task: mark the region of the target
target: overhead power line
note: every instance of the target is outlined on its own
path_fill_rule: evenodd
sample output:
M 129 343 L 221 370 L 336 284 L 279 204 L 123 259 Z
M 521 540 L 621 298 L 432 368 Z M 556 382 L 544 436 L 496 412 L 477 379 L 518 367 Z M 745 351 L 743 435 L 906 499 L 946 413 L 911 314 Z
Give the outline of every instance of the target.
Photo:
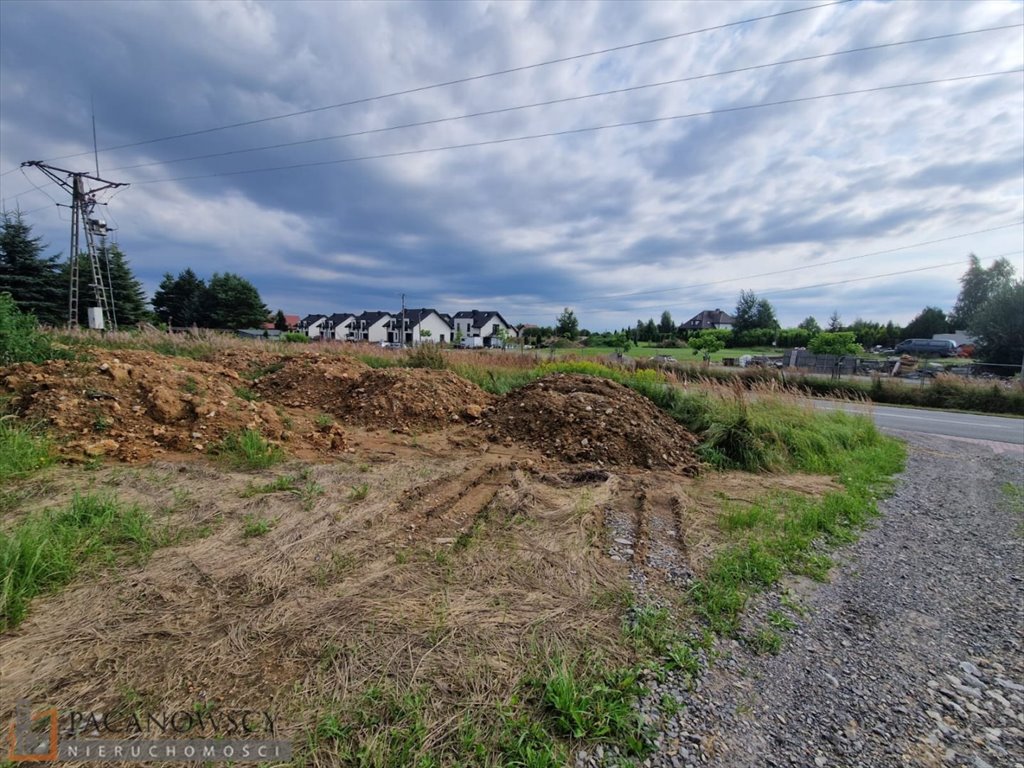
M 614 299 L 674 292 L 751 279 L 795 272 L 868 258 L 875 256 L 890 254 L 986 233 L 1021 226 L 1024 222 L 1024 218 L 1013 223 L 974 231 L 952 236 L 930 240 L 889 249 L 808 264 L 797 267 L 775 270 L 738 277 L 732 277 L 708 282 L 677 287 L 606 295 L 598 297 L 584 297 L 583 301 L 598 299 Z
M 960 265 L 968 262 L 963 258 L 953 261 L 916 268 L 880 274 L 850 278 L 842 280 L 782 289 L 771 289 L 762 292 L 764 297 L 770 297 L 785 293 L 790 293 L 825 287 L 829 287 L 902 275 Z M 1021 249 L 996 255 L 991 258 L 996 259 L 1024 253 Z
M 757 289 L 757 295 L 761 298 L 770 298 L 782 294 L 799 292 L 813 289 L 836 286 L 933 270 L 970 263 L 966 259 L 961 258 L 956 260 L 898 271 L 883 273 L 799 286 L 795 287 L 774 289 Z M 638 306 L 632 306 L 626 309 L 610 311 L 634 311 L 661 307 L 664 305 L 645 304 Z M 1016 250 L 995 255 L 991 258 L 996 259 L 1010 256 L 1024 254 L 1024 250 Z M 727 301 L 727 297 L 719 297 L 710 301 Z M 547 302 L 542 306 L 553 306 L 556 302 Z M 565 305 L 565 301 L 557 302 L 560 307 Z M 529 306 L 524 303 L 517 306 Z
M 757 22 L 811 11 L 823 8 L 845 4 L 852 0 L 833 0 L 825 3 L 758 16 L 649 39 L 499 70 L 375 95 L 291 112 L 227 124 L 107 147 L 97 151 L 105 152 L 201 135 L 280 120 L 393 98 L 456 85 L 607 54 Z M 51 158 L 52 161 L 77 157 L 92 154 L 88 151 Z
M 757 273 L 725 278 L 682 286 L 678 285 L 670 288 L 603 294 L 592 294 L 569 300 L 559 300 L 570 305 L 578 305 L 666 293 L 684 292 L 707 287 L 802 271 L 883 255 L 891 254 L 1010 228 L 1021 227 L 1024 223 L 1024 218 L 1010 223 L 976 230 L 955 235 L 912 243 L 892 248 L 798 266 Z M 550 302 L 537 302 L 535 303 L 521 303 L 517 306 L 549 306 Z M 644 304 L 640 308 L 657 306 L 652 304 Z
M 134 182 L 139 185 L 196 180 L 334 165 L 373 160 L 394 158 L 488 146 L 569 135 L 588 133 L 617 128 L 640 126 L 720 114 L 724 114 L 868 93 L 1001 76 L 1024 73 L 1024 68 L 1014 69 L 882 86 L 823 94 L 675 115 L 665 116 L 517 136 L 408 150 L 258 168 L 146 180 Z
M 557 98 L 526 104 L 493 109 L 325 136 L 163 160 L 158 160 L 116 167 L 111 171 L 121 171 L 200 160 L 210 159 L 313 144 L 329 141 L 356 137 L 496 115 L 613 95 L 618 95 L 678 84 L 841 56 L 990 32 L 1023 28 L 1024 23 L 1016 23 L 879 44 L 793 58 L 778 61 L 683 77 L 585 94 Z

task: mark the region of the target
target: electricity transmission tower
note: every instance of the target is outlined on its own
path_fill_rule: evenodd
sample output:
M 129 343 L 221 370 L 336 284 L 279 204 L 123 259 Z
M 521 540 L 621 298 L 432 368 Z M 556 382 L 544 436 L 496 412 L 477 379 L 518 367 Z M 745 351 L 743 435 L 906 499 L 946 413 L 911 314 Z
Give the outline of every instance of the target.
M 70 280 L 68 304 L 68 327 L 77 327 L 79 314 L 79 264 L 81 236 L 83 232 L 93 280 L 90 284 L 95 304 L 88 310 L 89 328 L 117 330 L 116 310 L 110 282 L 109 261 L 106 246 L 107 222 L 93 216 L 97 194 L 109 189 L 128 186 L 124 183 L 109 181 L 87 173 L 70 171 L 52 166 L 40 161 L 22 162 L 22 167 L 29 166 L 36 168 L 72 195 L 71 237 L 69 263 Z M 95 186 L 87 188 L 87 182 Z M 98 247 L 96 241 L 97 236 L 100 242 Z

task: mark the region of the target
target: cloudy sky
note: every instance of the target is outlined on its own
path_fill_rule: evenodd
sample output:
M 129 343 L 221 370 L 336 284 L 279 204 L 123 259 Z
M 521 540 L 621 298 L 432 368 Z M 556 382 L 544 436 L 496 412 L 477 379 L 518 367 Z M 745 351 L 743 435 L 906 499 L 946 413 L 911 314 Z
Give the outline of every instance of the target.
M 35 169 L 16 170 L 23 160 L 46 160 L 70 170 L 93 171 L 90 103 L 94 102 L 102 177 L 132 183 L 103 209 L 136 273 L 151 291 L 166 271 L 235 271 L 254 281 L 270 308 L 296 313 L 396 309 L 404 292 L 409 306 L 497 309 L 514 322 L 552 323 L 563 306 L 573 307 L 585 328 L 616 328 L 670 310 L 677 323 L 704 308 L 733 308 L 741 288 L 771 298 L 784 325 L 810 316 L 907 321 L 926 305 L 952 306 L 966 254 L 1006 256 L 1024 272 L 1024 6 L 1019 2 L 585 2 L 86 2 L 4 1 L 0 7 L 0 194 L 7 209 L 19 207 L 55 252 L 67 250 L 69 218 L 64 196 Z M 806 100 L 811 97 L 938 80 L 942 82 Z M 831 56 L 834 52 L 930 38 L 938 39 Z

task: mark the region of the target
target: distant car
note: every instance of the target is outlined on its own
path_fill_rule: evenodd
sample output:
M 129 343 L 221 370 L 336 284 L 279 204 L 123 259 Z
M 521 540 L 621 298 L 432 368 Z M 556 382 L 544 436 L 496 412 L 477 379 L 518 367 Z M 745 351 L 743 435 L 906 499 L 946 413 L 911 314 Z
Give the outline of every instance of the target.
M 908 339 L 897 344 L 894 350 L 896 354 L 907 354 L 921 356 L 933 356 L 950 357 L 956 354 L 957 345 L 950 339 Z
M 652 361 L 660 363 L 673 363 L 677 362 L 676 358 L 670 355 L 656 355 L 651 358 Z

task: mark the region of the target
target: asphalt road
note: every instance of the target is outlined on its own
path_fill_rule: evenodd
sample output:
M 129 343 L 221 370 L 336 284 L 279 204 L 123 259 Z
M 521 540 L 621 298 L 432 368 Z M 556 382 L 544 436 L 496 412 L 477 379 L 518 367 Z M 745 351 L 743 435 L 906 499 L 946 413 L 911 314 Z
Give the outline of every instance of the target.
M 869 414 L 880 428 L 894 431 L 924 433 L 1024 446 L 1024 419 L 913 408 L 899 408 L 874 404 L 866 406 L 829 401 L 813 400 L 816 407 L 828 410 L 842 410 Z

